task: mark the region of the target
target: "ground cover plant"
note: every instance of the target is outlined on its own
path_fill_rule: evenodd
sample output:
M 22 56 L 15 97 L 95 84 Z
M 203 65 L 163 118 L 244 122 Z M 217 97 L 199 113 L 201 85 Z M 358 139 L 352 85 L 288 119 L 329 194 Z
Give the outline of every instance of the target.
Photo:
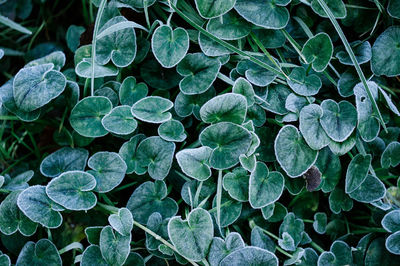
M 400 0 L 86 0 L 78 1 L 0 0 L 0 240 L 0 265 L 222 265 L 400 265 L 400 105 Z

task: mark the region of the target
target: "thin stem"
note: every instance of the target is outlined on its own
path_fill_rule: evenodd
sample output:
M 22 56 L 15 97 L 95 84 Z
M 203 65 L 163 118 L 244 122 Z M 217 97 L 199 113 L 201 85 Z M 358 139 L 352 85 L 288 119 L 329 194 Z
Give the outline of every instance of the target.
M 222 170 L 219 170 L 218 173 L 217 194 L 216 198 L 217 216 L 217 224 L 221 232 L 221 207 L 222 189 Z
M 278 246 L 276 246 L 276 249 L 283 254 L 290 258 L 294 257 L 289 253 L 285 251 L 281 248 Z
M 328 16 L 330 20 L 342 41 L 348 54 L 349 54 L 350 58 L 354 65 L 358 75 L 365 88 L 366 91 L 369 99 L 371 101 L 374 112 L 377 114 L 381 124 L 385 131 L 387 133 L 387 129 L 382 116 L 376 102 L 368 85 L 364 74 L 356 58 L 352 49 L 343 32 L 334 16 L 329 8 L 325 2 L 325 1 L 321 0 L 317 0 L 320 5 Z
M 314 248 L 321 253 L 323 253 L 325 250 L 317 244 L 316 243 L 312 241 L 311 243 L 310 241 L 310 245 Z
M 228 84 L 232 86 L 234 85 L 234 81 L 233 81 L 227 76 L 221 73 L 218 73 L 217 77 L 221 80 Z

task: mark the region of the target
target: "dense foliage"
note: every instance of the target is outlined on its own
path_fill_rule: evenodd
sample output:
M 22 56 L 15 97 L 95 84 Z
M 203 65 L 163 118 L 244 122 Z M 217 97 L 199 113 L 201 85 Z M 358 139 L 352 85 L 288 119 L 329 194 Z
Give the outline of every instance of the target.
M 0 266 L 21 265 L 191 265 L 394 265 L 400 262 L 400 121 L 399 117 L 400 73 L 400 0 L 86 0 L 78 1 L 0 0 L 0 71 L 3 81 L 0 90 Z

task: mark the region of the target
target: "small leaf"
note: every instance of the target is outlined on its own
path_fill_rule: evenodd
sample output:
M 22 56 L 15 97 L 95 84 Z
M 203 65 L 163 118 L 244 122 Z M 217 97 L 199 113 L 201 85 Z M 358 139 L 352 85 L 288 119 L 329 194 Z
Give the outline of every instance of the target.
M 210 214 L 204 209 L 197 208 L 189 213 L 187 220 L 182 220 L 181 217 L 175 217 L 171 218 L 168 224 L 168 234 L 173 244 L 179 253 L 181 255 L 194 261 L 200 261 L 205 258 L 208 252 L 214 233 L 213 223 Z M 185 238 L 180 237 L 184 234 Z
M 101 120 L 104 116 L 110 112 L 112 108 L 112 104 L 108 98 L 101 96 L 90 96 L 92 97 L 87 97 L 78 102 L 72 110 L 69 120 L 71 125 L 73 129 L 83 136 L 88 137 L 100 137 L 105 136 L 108 132 L 104 128 L 101 122 Z
M 154 32 L 151 41 L 152 49 L 153 53 L 158 62 L 165 68 L 171 68 L 175 66 L 184 58 L 186 54 L 189 49 L 189 37 L 187 31 L 183 28 L 177 28 L 173 30 L 170 26 L 166 25 L 159 26 Z
M 146 83 L 151 87 L 157 89 L 164 90 L 168 90 L 175 87 L 179 84 L 181 77 L 175 69 L 170 69 L 162 68 L 160 64 L 154 59 L 146 60 L 142 65 L 140 69 L 140 75 Z
M 73 52 L 75 52 L 79 46 L 80 44 L 80 38 L 83 32 L 84 33 L 85 32 L 85 28 L 81 26 L 71 25 L 70 27 L 69 25 L 66 35 L 66 39 L 68 48 Z
M 182 123 L 176 120 L 172 119 L 161 124 L 158 129 L 158 133 L 161 138 L 167 141 L 179 142 L 183 142 L 186 138 L 187 136 L 185 132 L 185 129 Z
M 255 93 L 252 85 L 246 79 L 242 78 L 238 78 L 235 82 L 233 86 L 232 91 L 234 93 L 244 95 L 242 96 L 246 97 L 247 103 L 247 107 L 250 107 L 254 105 L 255 101 Z
M 282 239 L 279 239 L 278 242 L 279 246 L 283 249 L 289 251 L 295 251 L 296 249 L 295 245 L 294 240 L 291 236 L 291 235 L 286 232 L 283 232 L 282 237 Z
M 322 212 L 319 212 L 314 214 L 314 218 L 313 227 L 315 231 L 319 234 L 323 234 L 326 232 L 327 220 L 327 216 L 326 214 Z
M 333 52 L 333 45 L 331 40 L 328 34 L 324 33 L 320 33 L 309 39 L 309 40 L 305 43 L 301 52 L 304 56 L 306 63 L 311 64 L 313 69 L 317 72 L 323 72 L 327 66 L 331 59 Z
M 85 172 L 79 171 L 68 171 L 53 179 L 49 182 L 46 188 L 46 193 L 50 199 L 59 204 L 67 209 L 76 211 L 81 210 L 88 210 L 92 208 L 96 205 L 97 201 L 96 195 L 92 192 L 89 191 L 93 190 L 96 186 L 96 180 L 92 175 Z
M 113 228 L 115 230 L 122 235 L 126 236 L 130 234 L 133 228 L 133 217 L 131 213 L 128 209 L 124 208 L 120 208 L 122 209 L 119 209 L 118 214 L 113 214 L 109 216 L 108 220 L 110 224 Z
M 317 94 L 322 86 L 322 84 L 321 80 L 318 75 L 314 74 L 308 74 L 306 73 L 306 69 L 303 67 L 297 67 L 292 69 L 292 71 L 289 76 L 290 80 L 289 79 L 288 84 L 293 91 L 298 94 L 304 96 L 311 96 Z
M 288 87 L 281 84 L 276 84 L 278 85 L 270 85 L 268 88 L 268 94 L 265 100 L 260 106 L 264 109 L 273 113 L 280 115 L 284 115 L 288 113 L 288 111 L 285 106 L 286 102 L 286 100 L 289 96 L 291 94 L 291 90 Z
M 323 0 L 326 4 L 333 14 L 335 18 L 340 19 L 342 19 L 346 17 L 347 13 L 346 11 L 346 7 L 342 0 Z M 324 10 L 318 2 L 318 0 L 311 0 L 311 7 L 315 13 L 316 13 L 322 17 L 328 18 L 328 17 Z
M 190 114 L 194 114 L 196 118 L 200 120 L 200 116 L 199 112 L 202 105 L 210 99 L 214 97 L 215 95 L 215 90 L 212 86 L 210 89 L 205 92 L 201 94 L 193 95 L 185 95 L 184 93 L 180 92 L 176 97 L 174 105 L 176 113 L 181 117 L 186 117 L 192 115 Z
M 117 68 L 111 64 L 103 65 L 99 65 L 99 64 L 95 62 L 94 70 L 94 74 L 95 78 L 107 77 L 112 76 L 117 76 L 119 72 L 118 68 Z M 85 58 L 77 64 L 75 68 L 75 71 L 77 75 L 83 78 L 91 78 L 92 76 L 92 65 L 91 58 Z
M 163 181 L 157 180 L 154 182 L 147 181 L 143 183 L 138 187 L 134 191 L 129 199 L 126 207 L 131 211 L 134 220 L 138 221 L 139 223 L 146 224 L 149 216 L 154 212 L 159 212 L 163 218 L 173 217 L 178 211 L 178 206 L 176 202 L 171 198 L 167 197 L 167 189 L 166 185 Z
M 246 98 L 242 95 L 234 93 L 227 93 L 225 94 L 219 95 L 211 99 L 202 106 L 200 110 L 200 116 L 205 123 L 209 123 L 230 122 L 238 124 L 242 124 L 245 118 L 247 110 L 247 103 Z
M 246 79 L 254 85 L 263 87 L 267 86 L 273 82 L 277 76 L 277 74 L 266 69 L 249 60 L 243 60 L 239 62 L 237 66 L 237 70 L 240 74 L 245 75 Z M 258 57 L 258 59 L 262 61 L 266 64 L 272 66 L 270 67 L 274 67 L 273 63 L 271 63 L 267 57 Z
M 118 233 L 119 232 L 114 232 L 111 226 L 105 226 L 102 230 L 100 234 L 100 248 L 101 254 L 104 259 L 108 265 L 123 265 L 128 257 L 130 252 L 131 234 L 124 236 Z
M 33 111 L 45 105 L 58 96 L 64 91 L 66 84 L 66 77 L 60 72 L 53 70 L 54 66 L 53 64 L 43 64 L 45 65 L 40 65 L 21 69 L 15 76 L 13 84 L 13 93 L 16 106 L 26 112 Z
M 81 265 L 84 266 L 89 266 L 93 265 L 100 266 L 107 266 L 109 265 L 104 259 L 101 254 L 101 251 L 99 246 L 97 245 L 93 245 L 93 244 L 88 247 L 85 250 L 82 255 Z
M 108 131 L 115 134 L 122 135 L 127 135 L 133 133 L 137 127 L 137 122 L 134 118 L 131 112 L 131 107 L 126 105 L 121 105 L 123 106 L 118 106 L 112 109 L 111 112 L 103 117 L 101 122 L 104 128 Z
M 142 82 L 141 83 L 137 83 L 135 77 L 130 76 L 126 78 L 125 78 L 121 85 L 119 92 L 119 97 L 121 104 L 131 106 L 141 99 L 145 98 L 147 96 L 148 92 L 148 88 L 146 84 Z
M 250 177 L 249 186 L 249 201 L 252 208 L 261 208 L 273 203 L 279 199 L 283 192 L 284 186 L 284 178 L 281 173 L 277 172 L 270 172 L 265 164 L 261 162 L 257 162 L 255 170 L 251 173 Z
M 180 167 L 185 174 L 195 179 L 200 181 L 204 181 L 208 179 L 211 175 L 211 170 L 208 164 L 208 162 L 212 152 L 212 149 L 208 147 L 202 147 L 194 149 L 185 149 L 177 153 L 176 156 L 177 161 Z
M 162 123 L 171 119 L 172 116 L 170 112 L 167 111 L 173 107 L 173 103 L 167 99 L 157 96 L 148 96 L 138 101 L 132 106 L 131 111 L 134 117 L 140 120 L 150 123 Z
M 220 224 L 221 228 L 224 228 L 229 226 L 236 222 L 239 218 L 241 214 L 242 210 L 242 203 L 232 199 L 227 192 L 223 191 L 222 192 L 221 197 L 220 218 Z M 213 200 L 212 205 L 213 209 L 217 208 L 217 197 L 215 196 Z M 212 212 L 210 211 L 213 216 L 213 217 L 216 222 L 218 218 L 216 210 Z
M 127 169 L 127 165 L 123 160 L 117 153 L 113 152 L 97 152 L 89 158 L 88 163 L 88 167 L 92 169 L 88 171 L 96 180 L 96 185 L 94 191 L 101 193 L 105 193 L 111 191 L 120 184 L 123 180 Z
M 367 155 L 357 154 L 351 161 L 348 167 L 346 174 L 346 181 L 345 192 L 349 194 L 356 190 L 356 189 L 360 187 L 367 177 L 371 163 L 372 159 L 372 156 L 368 154 Z
M 238 167 L 239 168 L 235 168 L 232 172 L 226 174 L 223 178 L 223 187 L 229 194 L 232 198 L 236 200 L 241 202 L 245 202 L 248 201 L 249 197 L 249 176 L 247 172 L 247 171 L 242 168 Z
M 34 175 L 34 171 L 29 170 L 21 173 L 16 176 L 11 178 L 6 176 L 4 180 L 4 183 L 2 188 L 7 190 L 14 191 L 23 190 L 29 187 L 29 186 L 28 182 L 31 180 Z
M 274 144 L 276 158 L 283 169 L 290 177 L 297 177 L 302 175 L 307 172 L 310 167 L 314 164 L 316 160 L 318 155 L 318 151 L 315 151 L 308 147 L 303 138 L 295 126 L 287 125 L 280 130 L 275 140 L 275 146 Z
M 19 194 L 17 202 L 19 209 L 31 220 L 35 222 L 39 223 L 45 227 L 50 228 L 55 228 L 59 227 L 62 223 L 62 217 L 59 211 L 63 210 L 63 208 L 51 200 L 47 195 L 45 190 L 45 186 L 35 185 L 37 186 L 32 186 L 26 189 Z
M 352 251 L 350 247 L 344 242 L 340 240 L 336 240 L 331 246 L 330 251 L 326 251 L 321 254 L 318 260 L 318 266 L 327 265 L 351 265 L 353 261 Z
M 74 149 L 69 147 L 63 147 L 44 158 L 40 165 L 40 171 L 44 176 L 51 177 L 56 177 L 63 173 L 68 171 L 79 170 L 84 171 L 89 154 L 87 150 L 79 148 Z
M 256 247 L 249 246 L 241 249 L 236 250 L 224 258 L 219 265 L 221 266 L 244 265 L 257 265 L 274 266 L 278 266 L 278 259 L 273 253 L 263 249 Z
M 321 186 L 320 184 L 321 190 L 325 193 L 333 191 L 341 178 L 341 169 L 342 171 L 341 162 L 339 157 L 332 153 L 329 148 L 326 147 L 320 151 L 315 165 L 318 169 L 321 174 Z
M 137 147 L 142 140 L 146 138 L 143 134 L 139 134 L 134 136 L 129 140 L 130 141 L 124 143 L 121 147 L 119 151 L 119 154 L 121 157 L 125 162 L 127 166 L 127 170 L 126 173 L 131 175 L 134 171 L 137 174 L 144 174 L 146 171 L 146 169 L 140 166 L 136 155 L 137 151 Z
M 245 247 L 245 244 L 242 238 L 239 233 L 234 232 L 232 232 L 227 235 L 225 240 L 222 239 L 218 237 L 214 237 L 210 247 L 210 250 L 208 256 L 208 260 L 211 266 L 218 265 L 221 261 L 221 260 L 234 251 Z
M 329 198 L 329 204 L 330 208 L 333 213 L 338 214 L 343 210 L 343 211 L 347 211 L 351 210 L 353 206 L 353 202 L 351 198 L 341 189 L 340 188 L 336 188 L 330 193 Z
M 60 256 L 56 247 L 50 240 L 46 239 L 41 239 L 35 243 L 31 241 L 27 242 L 22 249 L 20 253 L 16 262 L 16 266 L 29 265 L 62 265 L 62 261 Z
M 199 13 L 203 18 L 209 19 L 219 17 L 227 12 L 232 9 L 236 2 L 236 0 L 211 0 L 213 1 L 207 0 L 195 0 L 196 6 Z
M 397 142 L 392 142 L 387 146 L 382 154 L 381 159 L 381 165 L 383 168 L 396 167 L 400 164 L 400 143 L 396 141 Z
M 400 1 L 398 0 L 390 0 L 387 9 L 387 11 L 390 16 L 394 18 L 400 19 Z
M 386 239 L 385 245 L 388 251 L 392 253 L 393 254 L 400 255 L 400 231 L 397 232 L 392 234 Z
M 382 227 L 387 231 L 392 233 L 395 232 L 400 231 L 400 210 L 393 210 L 385 215 L 381 221 Z
M 318 105 L 314 104 L 310 104 L 301 109 L 300 115 L 300 119 L 299 128 L 306 142 L 312 149 L 316 150 L 320 150 L 326 146 L 330 143 L 330 139 L 321 125 L 320 121 L 323 114 L 323 109 Z
M 273 240 L 267 235 L 263 232 L 263 228 L 262 230 L 259 226 L 256 226 L 252 229 L 251 234 L 251 246 L 253 246 L 261 248 L 267 250 L 271 252 L 275 252 L 276 246 Z
M 370 203 L 381 199 L 385 196 L 386 190 L 384 184 L 376 177 L 368 174 L 366 178 L 362 184 L 355 190 L 351 193 L 349 195 L 351 198 L 357 201 L 365 203 Z
M 296 248 L 299 244 L 302 238 L 302 233 L 304 230 L 304 222 L 300 219 L 295 217 L 294 213 L 288 213 L 285 217 L 282 223 L 279 228 L 279 234 L 281 238 L 284 232 L 286 232 L 291 236 L 294 241 L 294 244 Z
M 64 53 L 60 51 L 56 51 L 38 59 L 32 61 L 25 65 L 24 68 L 48 64 L 53 64 L 53 70 L 58 71 L 59 71 L 63 68 L 65 64 L 66 58 Z

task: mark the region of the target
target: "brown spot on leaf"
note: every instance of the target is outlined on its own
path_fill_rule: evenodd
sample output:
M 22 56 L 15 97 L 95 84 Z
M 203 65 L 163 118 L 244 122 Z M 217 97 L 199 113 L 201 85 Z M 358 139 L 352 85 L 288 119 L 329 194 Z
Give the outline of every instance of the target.
M 313 166 L 303 175 L 306 181 L 306 187 L 309 192 L 315 191 L 317 189 L 321 182 L 321 173 L 317 167 Z

